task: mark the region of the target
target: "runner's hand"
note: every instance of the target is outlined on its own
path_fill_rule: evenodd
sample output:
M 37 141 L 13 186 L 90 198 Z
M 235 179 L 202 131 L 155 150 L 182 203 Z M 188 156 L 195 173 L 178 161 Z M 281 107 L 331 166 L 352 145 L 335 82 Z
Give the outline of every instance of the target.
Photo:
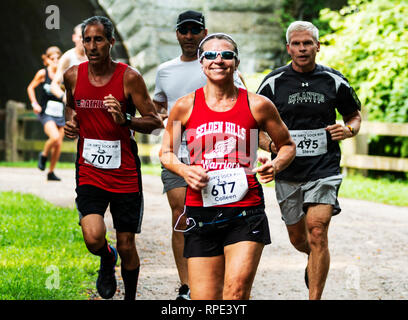
M 158 113 L 158 114 L 163 122 L 165 120 L 168 118 L 168 114 L 166 113 Z
M 207 184 L 209 180 L 209 176 L 207 175 L 206 171 L 203 167 L 195 165 L 196 166 L 188 166 L 186 170 L 185 171 L 184 178 L 187 184 L 194 190 L 199 191 L 204 188 Z
M 33 105 L 32 103 L 33 111 L 35 114 L 40 114 L 42 110 L 42 108 L 38 103 L 34 103 Z
M 262 183 L 267 183 L 272 181 L 275 177 L 275 169 L 273 161 L 269 160 L 267 157 L 261 156 L 257 158 L 259 159 L 258 160 L 262 165 L 258 167 L 253 169 L 252 172 L 260 174 L 259 175 L 259 181 Z
M 78 124 L 75 117 L 70 121 L 66 121 L 64 128 L 64 132 L 66 137 L 70 139 L 75 139 L 78 137 L 79 133 L 79 129 Z
M 343 140 L 349 137 L 350 130 L 346 127 L 338 123 L 335 123 L 337 124 L 327 126 L 326 129 L 330 134 L 333 141 L 336 141 Z
M 273 141 L 271 141 L 270 146 L 270 150 L 268 150 L 272 153 L 277 154 L 278 152 L 278 151 Z
M 124 124 L 126 120 L 125 117 L 124 113 L 122 111 L 121 106 L 119 102 L 115 97 L 110 94 L 109 95 L 109 96 L 104 97 L 104 106 L 108 107 L 107 108 L 107 111 L 111 114 L 115 123 L 120 125 Z

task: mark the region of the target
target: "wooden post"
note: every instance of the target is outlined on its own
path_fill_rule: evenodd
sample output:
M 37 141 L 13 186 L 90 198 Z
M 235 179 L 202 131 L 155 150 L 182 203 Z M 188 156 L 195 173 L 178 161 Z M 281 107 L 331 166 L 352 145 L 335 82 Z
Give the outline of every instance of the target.
M 6 104 L 6 112 L 5 135 L 5 155 L 6 161 L 13 162 L 18 161 L 18 157 L 17 144 L 19 135 L 18 132 L 18 118 L 19 114 L 23 113 L 25 109 L 25 104 L 20 102 L 12 101 L 14 100 L 9 100 Z
M 368 155 L 368 144 L 369 136 L 367 133 L 361 132 L 355 137 L 356 139 L 356 154 L 364 155 Z M 364 126 L 365 123 L 368 119 L 368 112 L 366 108 L 362 107 L 361 113 L 362 121 L 361 125 Z M 365 177 L 369 176 L 368 175 L 368 170 L 366 169 L 363 169 L 359 170 L 359 173 Z

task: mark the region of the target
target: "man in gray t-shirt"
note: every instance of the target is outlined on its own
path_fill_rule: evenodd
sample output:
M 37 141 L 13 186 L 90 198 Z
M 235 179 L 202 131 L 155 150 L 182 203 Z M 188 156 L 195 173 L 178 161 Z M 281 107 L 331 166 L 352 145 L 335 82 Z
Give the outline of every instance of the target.
M 155 104 L 157 111 L 165 117 L 169 114 L 173 106 L 177 99 L 205 85 L 206 78 L 202 71 L 197 56 L 198 45 L 207 34 L 204 17 L 200 12 L 190 10 L 180 14 L 177 21 L 176 32 L 177 38 L 182 52 L 181 56 L 160 65 L 157 72 L 155 90 L 153 100 Z M 181 284 L 177 300 L 189 300 L 189 295 L 187 265 L 187 259 L 183 258 L 184 242 L 184 234 L 173 230 L 178 221 L 177 229 L 182 229 L 185 224 L 185 217 L 179 218 L 183 213 L 187 185 L 184 179 L 163 168 L 161 176 L 164 187 L 172 212 L 172 223 L 173 227 L 172 240 L 172 246 L 176 264 Z M 188 153 L 186 147 L 182 145 L 179 150 L 179 157 L 183 162 L 188 160 Z

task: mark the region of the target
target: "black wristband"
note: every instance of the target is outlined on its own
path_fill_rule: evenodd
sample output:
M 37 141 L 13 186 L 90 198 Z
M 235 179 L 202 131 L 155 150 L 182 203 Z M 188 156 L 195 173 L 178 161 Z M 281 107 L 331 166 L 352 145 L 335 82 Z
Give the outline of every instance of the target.
M 269 152 L 272 153 L 271 144 L 272 146 L 273 141 L 271 140 L 269 144 Z
M 122 125 L 121 123 L 121 126 L 130 126 L 131 122 L 131 120 L 132 116 L 128 113 L 124 113 L 125 121 Z

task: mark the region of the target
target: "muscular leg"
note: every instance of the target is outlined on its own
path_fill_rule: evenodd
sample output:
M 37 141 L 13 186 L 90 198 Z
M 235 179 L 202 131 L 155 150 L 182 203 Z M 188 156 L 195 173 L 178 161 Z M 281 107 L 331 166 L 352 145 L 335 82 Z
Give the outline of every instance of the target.
M 90 214 L 81 219 L 81 225 L 85 242 L 88 249 L 91 253 L 101 258 L 99 273 L 96 283 L 96 287 L 101 297 L 107 299 L 112 297 L 115 293 L 117 284 L 116 283 L 115 272 L 114 268 L 116 263 L 116 255 L 111 247 L 107 245 L 106 237 L 106 227 L 102 216 L 97 214 Z
M 190 290 L 190 295 L 192 300 L 221 300 L 223 297 L 224 271 L 225 266 L 224 255 L 212 257 L 200 257 L 188 258 L 188 279 Z
M 175 260 L 180 280 L 182 284 L 188 284 L 188 276 L 187 259 L 183 257 L 184 243 L 184 236 L 182 232 L 178 232 L 174 231 L 174 227 L 180 215 L 183 213 L 184 209 L 186 191 L 186 187 L 178 187 L 180 188 L 175 188 L 168 191 L 167 194 L 168 201 L 172 211 L 172 224 L 173 228 L 172 235 L 172 247 Z M 177 229 L 183 229 L 185 226 L 185 215 L 180 220 Z
M 95 253 L 105 244 L 106 228 L 104 221 L 102 216 L 98 214 L 89 214 L 81 219 L 81 226 L 85 243 L 88 249 L 91 253 Z
M 136 296 L 136 292 L 139 275 L 140 260 L 136 249 L 135 240 L 135 234 L 128 232 L 117 232 L 117 249 L 119 254 L 121 258 L 121 270 L 122 278 L 124 283 L 125 291 L 125 300 L 135 300 Z
M 137 251 L 135 241 L 135 234 L 128 232 L 117 232 L 117 247 L 118 253 L 121 258 L 121 262 L 125 269 L 129 270 L 133 270 L 140 266 L 140 262 L 139 257 Z
M 308 241 L 306 226 L 305 221 L 305 216 L 303 216 L 301 220 L 295 224 L 291 225 L 287 225 L 288 234 L 290 239 L 291 244 L 299 251 L 308 254 L 310 253 L 310 249 Z
M 225 275 L 223 295 L 223 300 L 238 300 L 249 299 L 252 286 L 263 249 L 264 244 L 250 241 L 243 241 L 224 247 L 225 259 Z
M 44 131 L 48 137 L 48 139 L 45 144 L 44 147 L 42 155 L 47 157 L 51 150 L 55 145 L 59 143 L 60 137 L 59 129 L 58 128 L 54 121 L 47 121 L 44 126 Z
M 58 141 L 55 143 L 54 144 L 52 148 L 51 155 L 49 171 L 52 172 L 54 171 L 56 164 L 58 161 L 60 157 L 61 152 L 61 148 L 64 136 L 64 129 L 63 127 L 59 127 L 58 130 Z
M 308 237 L 310 249 L 310 253 L 308 265 L 309 289 L 309 299 L 320 299 L 325 285 L 330 263 L 330 255 L 328 247 L 328 229 L 332 214 L 333 208 L 331 205 L 319 204 L 314 205 L 310 205 L 307 212 L 306 219 L 306 226 L 308 233 Z

